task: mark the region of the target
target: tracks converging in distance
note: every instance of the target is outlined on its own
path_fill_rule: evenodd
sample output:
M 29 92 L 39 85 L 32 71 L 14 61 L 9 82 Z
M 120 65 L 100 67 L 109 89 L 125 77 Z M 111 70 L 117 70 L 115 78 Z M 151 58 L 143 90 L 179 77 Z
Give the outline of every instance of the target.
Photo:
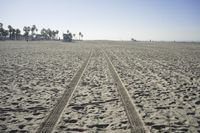
M 72 97 L 79 82 L 82 76 L 90 61 L 92 54 L 92 49 L 88 57 L 81 67 L 76 73 L 72 79 L 72 80 L 68 86 L 68 88 L 64 91 L 63 95 L 54 107 L 46 119 L 37 130 L 37 133 L 51 133 L 53 130 L 66 105 L 67 105 Z M 132 101 L 128 92 L 124 86 L 114 66 L 110 60 L 107 54 L 107 53 L 102 50 L 101 50 L 105 58 L 109 68 L 111 74 L 113 78 L 119 94 L 121 98 L 120 98 L 122 102 L 129 121 L 131 128 L 131 132 L 134 133 L 143 133 L 148 132 L 144 125 L 144 124 L 139 115 L 133 102 Z
M 47 118 L 41 125 L 37 131 L 37 133 L 51 133 L 59 118 L 63 110 L 67 104 L 70 100 L 76 88 L 78 83 L 79 83 L 80 79 L 82 76 L 87 66 L 88 65 L 92 55 L 92 49 L 88 57 L 81 67 L 76 73 L 73 77 L 72 80 L 68 86 L 69 87 L 65 90 L 63 95 L 54 107 L 53 109 Z
M 128 118 L 131 126 L 131 132 L 134 133 L 143 133 L 148 132 L 144 125 L 144 124 L 139 115 L 137 111 L 136 112 L 136 108 L 130 97 L 130 96 L 127 91 L 123 84 L 123 83 L 120 78 L 114 66 L 110 60 L 107 54 L 103 51 L 101 52 L 103 52 L 105 57 L 108 64 L 109 69 L 114 80 L 115 84 L 117 87 L 117 89 L 121 97 L 122 102 L 123 104 Z

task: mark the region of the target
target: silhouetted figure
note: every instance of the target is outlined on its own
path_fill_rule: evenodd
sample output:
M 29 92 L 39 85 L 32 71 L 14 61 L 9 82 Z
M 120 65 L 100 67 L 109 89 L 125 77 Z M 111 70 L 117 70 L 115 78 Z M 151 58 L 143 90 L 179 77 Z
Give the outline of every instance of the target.
M 26 39 L 27 43 L 29 40 L 27 36 Z

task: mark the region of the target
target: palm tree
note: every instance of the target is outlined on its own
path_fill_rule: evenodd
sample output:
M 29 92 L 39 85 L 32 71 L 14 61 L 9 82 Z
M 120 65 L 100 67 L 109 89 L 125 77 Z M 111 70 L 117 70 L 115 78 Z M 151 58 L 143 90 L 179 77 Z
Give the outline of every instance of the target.
M 16 29 L 12 28 L 12 39 L 16 40 Z
M 56 37 L 57 32 L 58 31 L 54 30 L 53 29 L 52 34 L 53 39 L 57 38 Z
M 3 23 L 0 23 L 0 27 L 2 30 L 3 26 Z
M 52 32 L 53 31 L 49 28 L 48 27 L 47 32 L 49 39 L 52 39 L 52 34 L 53 36 Z
M 36 29 L 37 29 L 35 25 L 32 25 L 31 29 L 32 35 Z
M 16 29 L 16 34 L 17 40 L 20 38 L 21 34 L 19 33 L 21 33 L 20 29 Z
M 83 35 L 80 31 L 79 34 L 79 39 L 80 41 L 82 37 L 83 40 Z
M 27 33 L 27 27 L 25 25 L 23 29 L 24 33 L 24 37 Z
M 11 40 L 12 33 L 12 29 L 13 29 L 11 25 L 8 25 L 8 30 L 9 28 L 8 32 L 9 30 L 9 37 Z
M 30 26 L 27 27 L 27 31 L 28 35 L 27 33 L 28 37 L 27 39 L 29 39 L 29 33 L 31 30 Z
M 1 38 L 0 39 L 4 38 L 3 37 L 3 29 L 4 31 L 3 27 L 3 23 L 0 23 L 0 36 Z
M 80 33 L 79 31 L 79 41 L 80 39 L 80 38 L 82 35 L 81 31 Z
M 37 29 L 35 25 L 34 24 L 31 28 L 32 36 L 32 40 L 34 35 L 35 33 L 33 32 L 38 30 Z
M 41 35 L 42 35 L 44 39 L 47 39 L 48 35 L 47 36 L 47 31 L 44 27 L 41 31 Z
M 2 40 L 5 40 L 9 34 L 9 31 L 4 29 L 3 27 L 3 23 L 0 23 L 0 36 Z
M 76 34 L 73 34 L 74 39 L 75 41 L 75 38 Z
M 57 29 L 56 32 L 56 36 L 58 36 L 59 31 Z
M 4 30 L 4 28 L 2 34 L 4 38 L 5 40 L 9 34 L 9 31 L 8 30 Z
M 29 33 L 31 29 L 29 26 L 24 26 L 23 30 L 24 30 L 25 33 L 24 34 L 25 37 L 28 42 L 29 34 Z

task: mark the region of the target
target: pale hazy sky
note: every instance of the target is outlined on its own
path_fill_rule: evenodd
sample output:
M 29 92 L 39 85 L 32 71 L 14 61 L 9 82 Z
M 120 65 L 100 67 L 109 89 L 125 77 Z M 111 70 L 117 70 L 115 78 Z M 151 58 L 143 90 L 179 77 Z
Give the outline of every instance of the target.
M 196 41 L 200 41 L 200 0 L 0 0 L 0 20 L 6 29 L 9 24 L 15 28 L 23 29 L 23 26 L 30 26 L 34 24 L 41 30 L 44 26 L 44 28 L 58 29 L 60 32 L 60 36 L 68 30 L 77 34 L 80 30 L 84 35 L 84 39 L 98 39 L 121 40 L 130 40 L 132 37 L 139 40 L 159 40 Z

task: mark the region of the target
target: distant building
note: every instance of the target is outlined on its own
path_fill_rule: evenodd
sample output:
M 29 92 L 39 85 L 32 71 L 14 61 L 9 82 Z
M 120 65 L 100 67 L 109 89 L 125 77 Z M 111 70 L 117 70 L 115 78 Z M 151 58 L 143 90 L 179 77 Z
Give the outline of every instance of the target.
M 72 42 L 72 34 L 70 33 L 66 34 L 63 34 L 63 41 L 66 42 Z
M 40 34 L 36 34 L 34 40 L 44 40 L 46 38 L 44 36 Z

